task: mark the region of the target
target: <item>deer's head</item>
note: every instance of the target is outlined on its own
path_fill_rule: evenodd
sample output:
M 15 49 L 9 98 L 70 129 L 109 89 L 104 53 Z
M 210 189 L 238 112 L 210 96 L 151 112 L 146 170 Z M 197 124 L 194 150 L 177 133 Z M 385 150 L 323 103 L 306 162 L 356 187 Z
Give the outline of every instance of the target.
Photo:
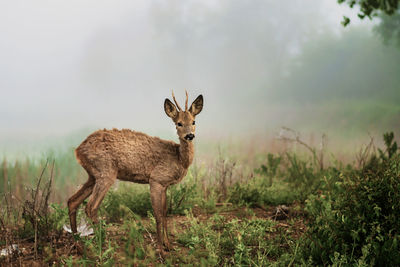
M 172 91 L 172 96 L 175 103 L 175 106 L 169 99 L 165 99 L 164 105 L 164 109 L 167 115 L 172 119 L 176 126 L 177 132 L 179 139 L 187 141 L 192 141 L 195 136 L 195 117 L 202 111 L 203 105 L 203 97 L 204 96 L 200 95 L 194 100 L 189 109 L 188 108 L 188 95 L 186 91 L 185 111 L 182 109 L 177 102 Z

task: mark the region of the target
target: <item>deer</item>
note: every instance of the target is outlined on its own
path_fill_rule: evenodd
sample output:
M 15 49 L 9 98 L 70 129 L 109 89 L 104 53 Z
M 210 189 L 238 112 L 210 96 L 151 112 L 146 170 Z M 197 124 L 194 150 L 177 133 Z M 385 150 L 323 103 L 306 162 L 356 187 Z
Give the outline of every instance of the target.
M 143 184 L 149 184 L 151 202 L 156 222 L 157 234 L 157 248 L 163 257 L 165 255 L 164 246 L 169 252 L 172 248 L 168 238 L 167 227 L 167 207 L 166 194 L 168 186 L 179 183 L 185 177 L 194 158 L 195 118 L 203 109 L 203 96 L 199 95 L 188 109 L 188 94 L 186 90 L 185 111 L 180 107 L 172 90 L 172 96 L 175 106 L 167 97 L 164 102 L 164 110 L 167 116 L 171 118 L 176 127 L 179 143 L 150 136 L 144 133 L 127 129 L 98 130 L 88 136 L 75 150 L 75 156 L 78 162 L 86 171 L 88 175 L 88 179 L 75 194 L 68 199 L 69 218 L 72 232 L 77 234 L 77 225 L 76 220 L 77 210 L 82 202 L 90 196 L 85 209 L 85 213 L 94 224 L 98 223 L 97 212 L 99 207 L 107 192 L 116 180 L 128 181 Z

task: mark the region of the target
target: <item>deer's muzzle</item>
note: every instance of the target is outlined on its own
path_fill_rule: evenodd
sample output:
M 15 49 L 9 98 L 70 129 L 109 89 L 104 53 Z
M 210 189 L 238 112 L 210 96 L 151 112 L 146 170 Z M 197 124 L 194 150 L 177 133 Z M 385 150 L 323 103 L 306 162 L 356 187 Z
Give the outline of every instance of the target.
M 189 135 L 188 133 L 185 137 L 184 136 L 185 140 L 189 140 L 190 141 L 194 139 L 195 135 L 191 133 Z

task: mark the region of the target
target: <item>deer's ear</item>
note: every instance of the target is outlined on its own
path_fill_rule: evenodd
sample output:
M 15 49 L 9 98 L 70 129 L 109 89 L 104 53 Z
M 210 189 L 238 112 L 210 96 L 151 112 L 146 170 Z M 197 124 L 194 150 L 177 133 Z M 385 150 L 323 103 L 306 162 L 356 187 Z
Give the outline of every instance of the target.
M 193 102 L 190 107 L 189 110 L 190 113 L 194 116 L 195 116 L 201 112 L 203 107 L 203 96 L 201 95 L 199 95 Z
M 165 99 L 164 106 L 165 113 L 171 118 L 174 119 L 177 115 L 178 114 L 177 110 L 175 106 L 169 99 Z

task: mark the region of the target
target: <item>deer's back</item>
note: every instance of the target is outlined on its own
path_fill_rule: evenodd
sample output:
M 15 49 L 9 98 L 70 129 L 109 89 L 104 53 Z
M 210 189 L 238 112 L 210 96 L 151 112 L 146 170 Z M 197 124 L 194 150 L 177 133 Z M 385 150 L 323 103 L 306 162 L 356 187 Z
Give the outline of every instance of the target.
M 107 130 L 105 129 L 96 131 L 87 137 L 75 151 L 78 162 L 87 170 L 89 174 L 96 176 L 96 174 L 105 174 L 109 171 L 114 171 L 118 172 L 118 178 L 122 180 L 128 180 L 138 182 L 147 183 L 151 173 L 155 168 L 161 164 L 166 165 L 177 160 L 179 146 L 176 143 L 149 136 L 143 133 L 124 129 L 122 130 Z

